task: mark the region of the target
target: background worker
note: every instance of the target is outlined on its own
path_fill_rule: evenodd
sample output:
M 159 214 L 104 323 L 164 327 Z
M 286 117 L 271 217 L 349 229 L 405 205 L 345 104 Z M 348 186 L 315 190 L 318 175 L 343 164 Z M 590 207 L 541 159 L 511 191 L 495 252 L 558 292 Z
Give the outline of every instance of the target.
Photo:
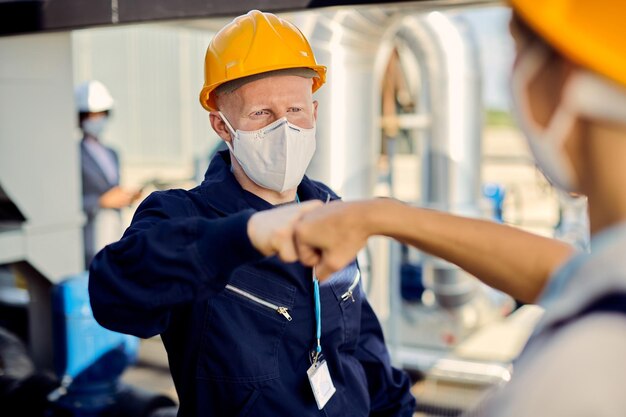
M 199 98 L 204 108 L 210 111 L 211 126 L 227 145 L 229 150 L 215 155 L 200 186 L 191 190 L 173 190 L 153 193 L 141 203 L 131 224 L 120 241 L 109 245 L 95 257 L 90 270 L 90 297 L 95 318 L 107 328 L 144 337 L 161 334 L 180 401 L 179 416 L 399 416 L 411 417 L 415 407 L 407 374 L 391 367 L 380 325 L 361 289 L 358 267 L 353 262 L 322 283 L 314 283 L 312 269 L 295 262 L 297 253 L 273 246 L 282 240 L 270 238 L 258 251 L 248 237 L 291 236 L 293 224 L 307 211 L 322 204 L 317 202 L 339 198 L 327 187 L 303 175 L 314 153 L 317 104 L 311 94 L 325 83 L 325 67 L 318 65 L 307 41 L 295 26 L 271 14 L 252 11 L 228 24 L 212 39 L 206 54 L 205 83 Z M 281 211 L 281 222 L 265 221 L 270 208 L 292 202 Z M 288 263 L 268 256 L 280 249 Z
M 106 245 L 119 239 L 123 233 L 123 229 L 120 209 L 129 206 L 141 196 L 139 191 L 127 189 L 120 186 L 120 168 L 118 155 L 115 150 L 104 145 L 101 140 L 103 132 L 107 126 L 110 113 L 114 103 L 113 99 L 107 89 L 101 82 L 93 80 L 84 82 L 75 88 L 75 98 L 79 119 L 79 125 L 83 133 L 83 137 L 80 144 L 82 181 L 83 210 L 86 215 L 86 222 L 83 230 L 84 236 L 84 246 L 85 266 L 88 267 L 95 253 Z

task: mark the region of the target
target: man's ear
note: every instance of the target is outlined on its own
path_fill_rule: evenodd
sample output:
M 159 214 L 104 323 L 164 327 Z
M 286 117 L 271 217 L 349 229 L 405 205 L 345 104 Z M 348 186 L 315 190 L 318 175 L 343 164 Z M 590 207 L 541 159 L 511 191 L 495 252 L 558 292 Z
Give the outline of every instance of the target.
M 314 120 L 316 123 L 317 119 L 318 103 L 318 102 L 319 101 L 315 100 L 313 102 L 313 114 Z
M 223 141 L 230 143 L 232 142 L 231 134 L 226 125 L 224 121 L 220 115 L 218 111 L 211 111 L 209 117 L 210 115 L 210 121 L 211 125 L 214 130 Z

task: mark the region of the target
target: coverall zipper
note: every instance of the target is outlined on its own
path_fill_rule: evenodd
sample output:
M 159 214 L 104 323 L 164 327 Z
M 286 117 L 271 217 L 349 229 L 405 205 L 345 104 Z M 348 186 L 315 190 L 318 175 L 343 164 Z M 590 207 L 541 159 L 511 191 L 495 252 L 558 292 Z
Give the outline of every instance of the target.
M 354 280 L 348 289 L 341 297 L 342 301 L 345 301 L 352 298 L 352 302 L 356 302 L 355 301 L 353 294 L 354 289 L 356 288 L 360 280 L 361 274 L 360 275 L 360 270 L 357 268 Z
M 288 321 L 292 320 L 287 307 L 277 305 L 262 299 L 257 296 L 250 293 L 237 287 L 227 284 L 225 288 L 228 290 L 240 295 L 256 303 L 273 310 L 285 317 Z

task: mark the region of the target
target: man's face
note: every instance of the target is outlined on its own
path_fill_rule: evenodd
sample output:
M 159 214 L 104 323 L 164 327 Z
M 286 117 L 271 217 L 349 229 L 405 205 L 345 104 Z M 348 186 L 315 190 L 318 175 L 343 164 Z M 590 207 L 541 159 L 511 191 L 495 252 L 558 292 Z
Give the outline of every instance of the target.
M 317 102 L 312 100 L 312 80 L 298 76 L 286 75 L 281 75 L 261 79 L 245 84 L 233 92 L 218 97 L 218 107 L 235 129 L 246 131 L 258 130 L 283 117 L 295 125 L 304 128 L 310 128 L 314 126 L 317 115 Z M 223 124 L 213 118 L 218 117 L 217 112 L 211 112 L 212 122 L 217 121 L 212 125 L 219 135 L 226 140 L 230 140 L 230 136 Z
M 547 58 L 535 77 L 531 80 L 527 87 L 527 92 L 533 119 L 539 125 L 545 128 L 553 116 L 555 111 L 561 100 L 563 88 L 569 74 L 570 70 L 565 61 L 557 54 L 550 49 L 548 60 Z M 522 24 L 520 19 L 514 15 L 510 24 L 510 31 L 515 43 L 516 55 L 514 64 L 514 68 L 519 65 L 520 60 L 525 59 L 525 55 L 533 48 L 538 48 L 539 39 L 529 31 L 529 29 Z
M 554 158 L 564 161 L 561 166 L 569 165 L 577 173 L 583 172 L 584 141 L 581 121 L 578 117 L 566 122 L 561 119 L 555 119 L 558 110 L 567 105 L 564 100 L 567 84 L 576 69 L 575 65 L 561 55 L 523 23 L 519 17 L 514 14 L 509 27 L 516 45 L 516 57 L 513 68 L 514 93 L 517 99 L 519 116 L 527 127 L 526 134 L 530 144 L 535 148 L 534 154 L 539 166 L 554 178 L 561 178 L 561 186 L 571 188 L 574 184 L 564 185 L 567 181 L 571 183 L 575 179 L 565 180 L 565 168 L 559 169 Z M 562 124 L 571 122 L 570 126 Z M 533 62 L 536 68 L 532 70 Z

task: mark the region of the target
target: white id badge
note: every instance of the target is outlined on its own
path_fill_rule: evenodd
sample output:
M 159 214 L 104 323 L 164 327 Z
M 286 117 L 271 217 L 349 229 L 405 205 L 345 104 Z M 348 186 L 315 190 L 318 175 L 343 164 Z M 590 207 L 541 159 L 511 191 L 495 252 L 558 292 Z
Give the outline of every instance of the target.
M 329 373 L 328 366 L 325 360 L 323 360 L 312 365 L 307 371 L 308 378 L 319 410 L 323 408 L 336 391 Z

